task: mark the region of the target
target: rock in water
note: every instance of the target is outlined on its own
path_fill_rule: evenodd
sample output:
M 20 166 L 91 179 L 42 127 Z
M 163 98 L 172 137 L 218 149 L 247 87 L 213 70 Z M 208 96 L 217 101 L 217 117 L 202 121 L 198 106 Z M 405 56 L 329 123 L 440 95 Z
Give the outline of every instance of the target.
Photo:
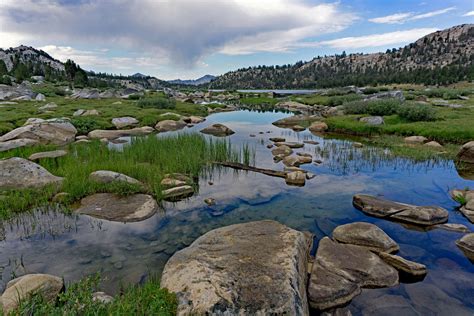
M 324 122 L 315 122 L 311 124 L 309 128 L 310 131 L 316 133 L 321 132 L 325 132 L 328 128 L 327 124 Z
M 291 155 L 293 152 L 293 150 L 289 147 L 285 145 L 284 145 L 276 148 L 271 151 L 273 156 L 277 156 L 284 157 Z
M 381 259 L 398 270 L 415 277 L 425 276 L 427 274 L 427 270 L 425 265 L 408 260 L 399 256 L 382 252 L 378 254 Z
M 304 186 L 305 184 L 306 176 L 304 172 L 298 171 L 294 171 L 292 172 L 288 172 L 286 175 L 286 179 L 285 177 L 286 184 L 290 185 L 299 186 Z
M 177 294 L 179 302 L 178 315 L 198 314 L 241 315 L 245 314 L 252 315 L 284 314 L 291 315 L 308 315 L 308 307 L 306 293 L 307 263 L 310 240 L 305 234 L 289 228 L 274 221 L 267 220 L 233 225 L 213 230 L 200 237 L 187 248 L 177 252 L 167 262 L 162 275 L 161 286 Z
M 47 303 L 55 300 L 64 287 L 63 280 L 60 278 L 55 276 L 44 274 L 28 274 L 12 280 L 8 282 L 7 287 L 0 300 L 3 306 L 3 313 L 8 314 L 16 309 L 19 305 L 20 301 L 28 298 L 35 294 L 40 294 Z
M 207 134 L 220 137 L 228 136 L 233 134 L 236 133 L 224 125 L 220 124 L 212 124 L 214 125 L 205 128 L 201 130 L 201 133 Z
M 63 178 L 55 176 L 41 166 L 23 158 L 14 157 L 0 161 L 0 189 L 13 189 L 36 188 L 43 187 L 50 184 L 59 185 L 63 182 Z
M 154 215 L 158 209 L 158 205 L 151 195 L 137 194 L 126 196 L 121 196 L 109 193 L 98 193 L 82 199 L 80 208 L 76 210 L 77 213 L 84 214 L 94 217 L 107 220 L 121 222 L 135 222 L 144 220 Z
M 336 307 L 350 302 L 353 298 L 361 293 L 361 288 L 373 288 L 395 286 L 398 282 L 398 273 L 394 268 L 387 264 L 375 254 L 365 247 L 354 245 L 342 244 L 332 241 L 329 237 L 324 237 L 319 243 L 315 261 L 313 266 L 308 289 L 309 300 L 312 307 L 316 309 L 323 310 Z
M 465 235 L 460 239 L 456 241 L 456 245 L 461 249 L 470 260 L 474 262 L 474 233 L 470 233 Z
M 463 145 L 460 151 L 457 156 L 458 160 L 462 161 L 467 163 L 474 164 L 474 141 L 471 141 Z
M 184 121 L 164 120 L 159 122 L 158 122 L 155 127 L 155 129 L 159 132 L 163 132 L 176 131 L 184 128 L 185 126 L 186 128 L 186 124 Z
M 366 247 L 377 252 L 387 252 L 389 253 L 398 251 L 400 246 L 381 229 L 374 224 L 362 222 L 353 223 L 342 225 L 335 228 L 332 234 L 334 239 L 341 243 L 352 244 Z
M 355 195 L 353 198 L 353 204 L 358 209 L 369 215 L 383 218 L 396 220 L 422 226 L 429 226 L 444 223 L 448 220 L 448 212 L 444 208 L 433 206 L 418 206 L 395 202 L 368 195 Z
M 112 123 L 117 129 L 121 129 L 127 127 L 137 125 L 139 122 L 136 118 L 132 117 L 119 117 L 121 118 L 116 118 L 112 119 Z
M 65 145 L 74 141 L 77 131 L 75 127 L 67 120 L 55 119 L 49 120 L 23 126 L 13 130 L 6 134 L 0 137 L 0 142 L 4 142 L 15 139 L 30 139 L 35 140 L 43 144 Z

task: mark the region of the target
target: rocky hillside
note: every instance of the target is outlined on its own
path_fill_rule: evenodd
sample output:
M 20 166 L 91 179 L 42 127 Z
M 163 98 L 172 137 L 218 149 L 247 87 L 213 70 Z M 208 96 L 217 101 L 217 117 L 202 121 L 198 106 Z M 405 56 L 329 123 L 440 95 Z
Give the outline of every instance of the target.
M 5 64 L 8 71 L 10 72 L 18 62 L 25 64 L 31 63 L 40 66 L 44 70 L 45 65 L 49 65 L 53 69 L 59 71 L 64 71 L 64 65 L 60 61 L 55 59 L 45 52 L 41 50 L 38 50 L 32 47 L 24 46 L 23 45 L 15 48 L 11 48 L 4 50 L 0 48 L 0 58 Z
M 294 88 L 327 87 L 350 85 L 363 85 L 379 83 L 403 83 L 444 84 L 469 79 L 474 79 L 474 24 L 465 24 L 429 34 L 402 48 L 389 50 L 384 53 L 364 54 L 345 54 L 321 57 L 317 57 L 308 62 L 299 62 L 293 65 L 275 66 L 263 66 L 241 69 L 224 74 L 211 83 L 211 88 Z

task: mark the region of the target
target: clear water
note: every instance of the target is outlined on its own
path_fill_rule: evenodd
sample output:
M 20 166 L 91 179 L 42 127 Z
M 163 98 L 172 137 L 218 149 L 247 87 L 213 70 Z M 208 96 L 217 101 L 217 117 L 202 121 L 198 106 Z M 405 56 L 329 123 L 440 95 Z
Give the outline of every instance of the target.
M 419 283 L 404 283 L 392 288 L 366 290 L 347 307 L 355 314 L 423 314 L 458 315 L 474 313 L 474 266 L 454 244 L 463 234 L 438 229 L 425 231 L 397 223 L 366 216 L 352 206 L 352 195 L 359 193 L 368 193 L 407 203 L 442 206 L 449 211 L 449 222 L 464 224 L 474 231 L 474 226 L 456 210 L 457 204 L 447 195 L 451 188 L 474 187 L 474 181 L 462 180 L 451 161 L 427 161 L 420 163 L 393 157 L 386 151 L 376 148 L 354 149 L 350 141 L 328 137 L 324 139 L 307 132 L 298 133 L 270 125 L 273 121 L 290 115 L 282 113 L 238 111 L 211 115 L 205 122 L 185 131 L 196 131 L 215 122 L 223 123 L 237 132 L 229 138 L 234 145 L 249 144 L 256 152 L 256 166 L 282 170 L 284 165 L 274 163 L 270 151 L 267 147 L 269 137 L 283 136 L 289 140 L 317 140 L 320 145 L 309 145 L 297 150 L 312 153 L 315 158 L 324 161 L 319 165 L 302 165 L 317 176 L 302 187 L 287 187 L 283 179 L 225 169 L 217 170 L 208 178 L 201 178 L 199 185 L 199 194 L 178 203 L 164 203 L 164 212 L 142 222 L 125 224 L 98 220 L 87 216 L 65 215 L 51 208 L 20 216 L 12 221 L 0 224 L 0 292 L 11 278 L 19 274 L 37 272 L 64 276 L 66 281 L 73 281 L 91 273 L 100 272 L 104 278 L 103 290 L 115 294 L 123 285 L 143 282 L 152 274 L 160 274 L 167 260 L 174 252 L 187 246 L 205 232 L 226 225 L 264 219 L 273 219 L 299 230 L 313 232 L 317 240 L 331 233 L 335 226 L 356 221 L 374 222 L 400 244 L 400 256 L 428 265 L 428 276 Z M 218 203 L 210 208 L 202 201 L 209 197 L 215 198 Z M 387 307 L 383 310 L 373 310 L 373 306 Z

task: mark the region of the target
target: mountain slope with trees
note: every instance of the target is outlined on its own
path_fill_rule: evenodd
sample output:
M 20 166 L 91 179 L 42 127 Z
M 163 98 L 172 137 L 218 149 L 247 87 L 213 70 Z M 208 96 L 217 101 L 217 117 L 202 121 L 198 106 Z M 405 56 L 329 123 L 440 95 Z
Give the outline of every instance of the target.
M 307 88 L 355 85 L 359 86 L 394 83 L 449 84 L 457 81 L 474 79 L 474 24 L 465 24 L 429 34 L 402 48 L 388 50 L 384 53 L 366 54 L 348 54 L 344 52 L 340 55 L 317 57 L 308 62 L 298 62 L 294 65 L 249 67 L 230 72 L 218 77 L 209 86 L 213 88 L 241 89 L 272 88 Z

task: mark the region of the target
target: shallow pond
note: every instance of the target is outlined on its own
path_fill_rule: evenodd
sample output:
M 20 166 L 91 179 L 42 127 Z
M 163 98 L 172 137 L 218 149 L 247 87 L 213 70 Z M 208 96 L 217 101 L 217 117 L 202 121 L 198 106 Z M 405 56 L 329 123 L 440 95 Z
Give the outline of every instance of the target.
M 474 182 L 459 178 L 452 161 L 427 161 L 418 163 L 405 159 L 392 157 L 388 151 L 372 147 L 354 148 L 351 141 L 313 135 L 307 131 L 298 133 L 273 126 L 271 122 L 289 115 L 285 113 L 238 111 L 211 115 L 205 122 L 185 131 L 196 131 L 215 122 L 223 123 L 237 132 L 229 138 L 234 145 L 246 144 L 255 149 L 257 167 L 283 170 L 282 163 L 273 163 L 268 137 L 284 137 L 289 141 L 315 140 L 319 145 L 306 144 L 304 148 L 295 150 L 311 153 L 323 163 L 301 166 L 317 175 L 303 187 L 288 187 L 284 180 L 250 172 L 238 172 L 228 169 L 216 170 L 200 179 L 199 194 L 179 203 L 164 203 L 164 212 L 142 222 L 124 224 L 99 220 L 86 216 L 66 215 L 53 209 L 26 214 L 0 225 L 0 292 L 12 277 L 23 273 L 39 272 L 64 276 L 66 281 L 77 280 L 85 275 L 98 272 L 104 277 L 103 287 L 106 292 L 116 293 L 123 285 L 142 282 L 152 274 L 160 274 L 167 260 L 174 252 L 187 246 L 205 232 L 226 225 L 264 219 L 274 219 L 293 228 L 314 233 L 315 241 L 331 233 L 336 226 L 356 221 L 373 222 L 399 243 L 401 256 L 428 265 L 428 274 L 423 281 L 416 283 L 403 283 L 393 288 L 366 290 L 352 301 L 348 307 L 354 315 L 365 314 L 388 314 L 394 306 L 405 315 L 416 314 L 446 314 L 457 315 L 474 313 L 474 266 L 456 246 L 455 242 L 462 234 L 439 229 L 423 231 L 394 222 L 368 217 L 352 206 L 352 196 L 358 192 L 383 196 L 389 199 L 421 205 L 439 205 L 449 210 L 449 223 L 462 223 L 474 231 L 474 226 L 456 210 L 457 203 L 448 196 L 449 189 L 473 187 Z M 203 200 L 209 197 L 216 199 L 217 205 L 208 207 Z M 375 311 L 373 305 L 382 308 Z

